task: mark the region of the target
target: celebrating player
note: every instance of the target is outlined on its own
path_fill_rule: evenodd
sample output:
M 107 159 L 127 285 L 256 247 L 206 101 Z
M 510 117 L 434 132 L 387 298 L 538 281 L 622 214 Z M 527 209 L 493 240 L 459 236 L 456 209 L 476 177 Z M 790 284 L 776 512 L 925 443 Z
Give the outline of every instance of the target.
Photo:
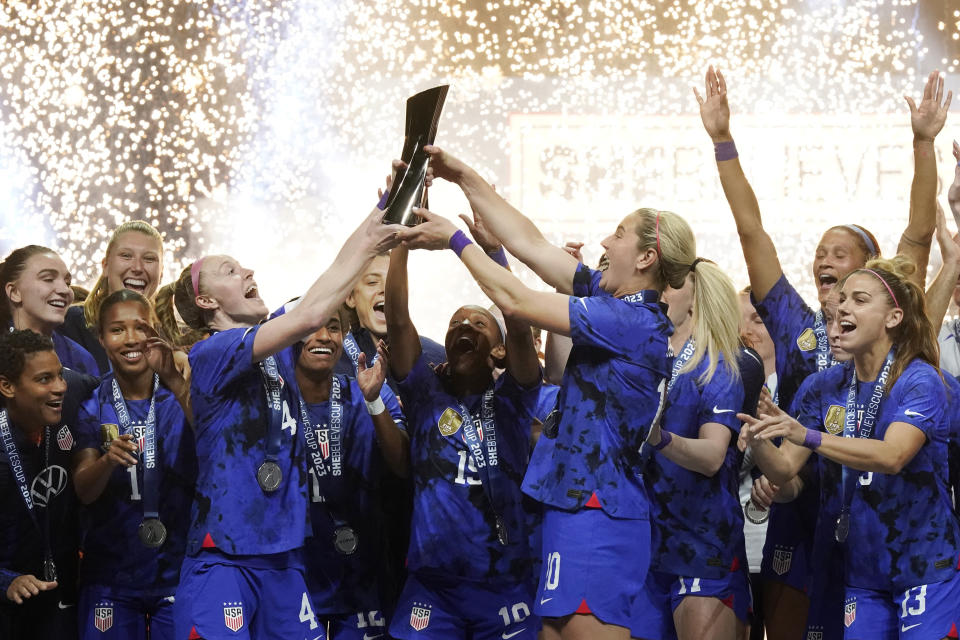
M 184 554 L 196 469 L 194 439 L 180 403 L 188 391 L 168 348 L 156 335 L 151 305 L 143 295 L 127 289 L 119 289 L 102 300 L 97 316 L 100 339 L 112 372 L 105 376 L 93 397 L 82 405 L 77 428 L 74 480 L 78 496 L 84 504 L 80 607 L 80 638 L 146 639 L 148 626 L 153 639 L 174 639 L 173 602 Z
M 661 429 L 648 440 L 656 452 L 645 474 L 651 483 L 653 546 L 651 568 L 643 593 L 650 603 L 639 611 L 632 627 L 634 637 L 656 640 L 678 637 L 682 640 L 706 637 L 733 640 L 743 633 L 750 604 L 749 586 L 744 561 L 743 516 L 737 492 L 738 455 L 736 444 L 741 422 L 735 417 L 743 405 L 744 393 L 736 363 L 739 349 L 739 319 L 737 293 L 728 277 L 715 265 L 698 258 L 681 288 L 668 287 L 662 295 L 675 330 L 669 341 L 676 356 L 668 385 Z
M 520 486 L 530 452 L 530 428 L 539 393 L 540 369 L 529 325 L 510 321 L 505 333 L 491 313 L 481 307 L 463 306 L 453 314 L 445 337 L 446 363 L 434 370 L 421 348 L 418 334 L 408 312 L 407 249 L 398 248 L 391 253 L 385 309 L 390 337 L 390 367 L 400 384 L 411 442 L 411 468 L 414 481 L 414 504 L 408 560 L 410 570 L 389 630 L 395 638 L 489 639 L 508 637 L 520 640 L 536 638 L 540 623 L 531 614 L 533 591 L 529 534 Z M 506 371 L 494 381 L 493 368 L 505 365 Z M 484 254 L 480 254 L 494 269 L 508 273 Z
M 51 339 L 29 330 L 0 333 L 0 393 L 3 403 L 0 413 L 0 637 L 12 640 L 68 640 L 76 637 L 76 603 L 77 539 L 76 501 L 69 472 L 75 440 L 70 428 L 62 423 L 63 408 L 67 385 Z
M 119 225 L 110 237 L 102 263 L 102 271 L 82 306 L 72 307 L 68 310 L 65 321 L 59 332 L 80 344 L 95 358 L 101 375 L 109 371 L 108 358 L 100 342 L 98 332 L 99 323 L 98 315 L 101 304 L 106 296 L 121 289 L 133 290 L 152 300 L 162 277 L 163 248 L 162 237 L 153 226 L 143 220 L 132 220 Z
M 425 210 L 420 212 L 428 221 L 404 233 L 405 244 L 455 249 L 485 293 L 509 316 L 573 338 L 555 413 L 547 420 L 524 479 L 524 491 L 544 505 L 543 564 L 535 612 L 544 617 L 544 635 L 548 638 L 626 638 L 629 634 L 634 598 L 646 575 L 649 562 L 649 503 L 643 478 L 640 450 L 663 401 L 661 390 L 668 376 L 667 341 L 672 329 L 658 302 L 664 286 L 682 287 L 695 257 L 695 242 L 689 226 L 676 214 L 643 208 L 627 216 L 603 243 L 609 266 L 603 273 L 586 268 L 561 248 L 549 244 L 534 224 L 500 197 L 476 172 L 437 147 L 427 146 L 435 175 L 458 184 L 488 229 L 517 257 L 560 293 L 533 291 L 488 259 L 449 222 Z
M 79 372 L 95 376 L 99 375 L 99 370 L 93 357 L 79 344 L 55 331 L 62 324 L 75 295 L 71 287 L 71 274 L 58 254 L 49 248 L 36 245 L 29 245 L 15 250 L 0 264 L 0 286 L 3 290 L 0 302 L 0 326 L 21 330 L 30 330 L 52 338 L 56 352 L 63 366 Z
M 175 615 L 178 638 L 264 637 L 323 637 L 321 626 L 311 608 L 303 573 L 302 546 L 308 531 L 308 485 L 303 438 L 298 433 L 297 400 L 289 383 L 293 371 L 280 372 L 275 355 L 327 324 L 373 257 L 391 247 L 396 238 L 397 226 L 381 224 L 382 211 L 375 209 L 349 238 L 328 269 L 296 304 L 282 310 L 269 319 L 252 272 L 227 255 L 210 255 L 196 261 L 179 277 L 174 301 L 181 316 L 190 327 L 215 332 L 190 350 L 191 394 L 199 472 L 187 543 L 187 552 L 176 597 Z
M 379 344 L 376 361 L 368 368 L 365 353 L 358 354 L 358 378 L 333 373 L 343 351 L 344 320 L 343 313 L 331 317 L 327 325 L 308 337 L 299 347 L 295 368 L 301 421 L 308 450 L 307 456 L 313 535 L 306 543 L 307 578 L 314 614 L 328 622 L 331 640 L 366 640 L 386 634 L 387 603 L 384 599 L 383 573 L 385 569 L 383 549 L 384 524 L 380 508 L 381 479 L 387 468 L 400 478 L 409 475 L 409 444 L 400 407 L 390 388 L 383 388 L 387 367 L 383 343 Z
M 740 415 L 748 423 L 758 463 L 770 480 L 783 486 L 799 471 L 812 451 L 819 453 L 823 467 L 820 523 L 832 526 L 834 538 L 843 545 L 845 560 L 844 638 L 940 638 L 955 635 L 960 617 L 960 577 L 956 566 L 960 548 L 960 530 L 951 510 L 946 490 L 948 418 L 945 414 L 946 390 L 938 372 L 935 334 L 924 312 L 923 291 L 906 276 L 914 265 L 899 257 L 891 261 L 873 260 L 839 282 L 838 346 L 853 357 L 852 363 L 820 372 L 806 381 L 797 400 L 797 420 L 773 407 L 759 420 Z M 769 443 L 776 436 L 788 440 L 778 449 Z

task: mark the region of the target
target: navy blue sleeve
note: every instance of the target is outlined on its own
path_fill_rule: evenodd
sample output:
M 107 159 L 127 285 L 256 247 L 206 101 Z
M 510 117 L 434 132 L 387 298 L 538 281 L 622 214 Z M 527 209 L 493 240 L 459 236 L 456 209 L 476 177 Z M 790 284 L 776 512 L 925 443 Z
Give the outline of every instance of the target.
M 84 402 L 80 407 L 75 426 L 72 430 L 75 437 L 77 450 L 88 449 L 94 449 L 100 452 L 100 424 L 98 399 L 94 397 Z
M 573 295 L 580 297 L 593 296 L 605 294 L 599 287 L 599 282 L 602 276 L 602 272 L 591 269 L 584 264 L 580 263 L 575 271 L 572 288 Z
M 407 431 L 406 419 L 402 411 L 396 396 L 385 382 L 380 392 L 380 396 L 384 403 L 386 408 L 390 413 L 397 426 L 403 431 Z
M 446 355 L 444 346 L 425 336 L 420 336 L 421 350 L 428 364 L 437 365 L 446 361 Z
M 758 402 L 765 380 L 763 364 L 762 360 L 755 350 L 744 346 L 739 352 L 738 363 L 744 395 L 744 399 L 741 412 L 748 415 L 755 416 Z
M 571 295 L 568 306 L 572 341 L 576 345 L 597 347 L 616 354 L 626 353 L 637 349 L 641 349 L 652 332 L 662 333 L 664 328 L 662 318 L 647 305 L 627 302 L 608 296 L 576 297 Z

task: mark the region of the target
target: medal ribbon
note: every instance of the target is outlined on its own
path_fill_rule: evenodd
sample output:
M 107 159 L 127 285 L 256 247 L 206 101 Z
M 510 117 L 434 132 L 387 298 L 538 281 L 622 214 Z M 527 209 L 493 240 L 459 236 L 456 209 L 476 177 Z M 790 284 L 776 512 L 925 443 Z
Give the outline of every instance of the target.
M 340 378 L 337 374 L 332 374 L 329 402 L 329 437 L 330 459 L 329 465 L 325 462 L 309 416 L 308 408 L 301 394 L 298 397 L 306 444 L 310 459 L 316 474 L 318 483 L 320 478 L 328 475 L 336 477 L 342 476 L 341 449 L 343 415 L 342 390 Z M 324 503 L 327 512 L 334 524 L 335 529 L 347 524 L 346 520 L 337 514 L 330 501 L 325 498 Z
M 263 378 L 267 401 L 268 409 L 270 413 L 268 424 L 266 456 L 267 461 L 276 462 L 281 448 L 282 415 L 281 386 L 276 357 L 269 356 L 258 363 Z
M 144 445 L 143 449 L 144 477 L 142 499 L 145 519 L 159 519 L 159 481 L 157 464 L 156 422 L 155 399 L 159 384 L 159 375 L 154 372 L 151 399 L 144 429 Z M 112 378 L 112 403 L 117 417 L 120 434 L 126 434 L 131 432 L 132 422 L 127 406 L 116 379 Z
M 0 438 L 6 453 L 10 469 L 31 519 L 44 541 L 44 563 L 52 563 L 52 554 L 50 542 L 49 509 L 45 509 L 45 526 L 41 527 L 35 511 L 35 504 L 31 496 L 21 458 L 15 442 L 5 408 L 0 408 Z M 43 468 L 49 465 L 50 431 L 49 426 L 44 426 L 45 455 Z
M 693 355 L 696 348 L 694 338 L 689 338 L 680 353 L 675 359 L 673 365 L 670 378 L 667 387 L 668 396 L 679 376 L 680 370 L 689 362 Z
M 641 291 L 631 294 L 626 295 L 619 299 L 626 302 L 637 303 L 653 303 L 659 301 L 659 293 L 654 290 L 641 290 Z
M 822 371 L 828 368 L 834 364 L 834 360 L 830 351 L 829 342 L 826 330 L 826 325 L 824 315 L 822 309 L 816 312 L 815 317 L 814 327 L 813 327 L 817 343 L 816 352 L 817 370 Z
M 498 467 L 498 457 L 494 417 L 494 388 L 492 384 L 483 394 L 481 404 L 481 412 L 479 421 L 471 414 L 464 403 L 458 401 L 458 408 L 463 419 L 462 432 L 461 437 L 466 444 L 480 476 L 482 486 L 494 512 L 499 517 L 500 513 L 492 480 L 492 467 Z M 481 444 L 481 440 L 486 440 L 486 448 Z
M 872 384 L 868 402 L 864 408 L 862 419 L 857 421 L 857 379 L 855 370 L 852 376 L 847 398 L 843 437 L 848 438 L 870 438 L 876 421 L 889 373 L 894 357 L 893 349 L 887 355 L 882 369 L 876 380 Z M 846 465 L 842 465 L 841 495 L 842 503 L 841 518 L 845 513 L 849 519 L 855 484 L 850 484 L 859 476 L 859 472 L 853 473 Z

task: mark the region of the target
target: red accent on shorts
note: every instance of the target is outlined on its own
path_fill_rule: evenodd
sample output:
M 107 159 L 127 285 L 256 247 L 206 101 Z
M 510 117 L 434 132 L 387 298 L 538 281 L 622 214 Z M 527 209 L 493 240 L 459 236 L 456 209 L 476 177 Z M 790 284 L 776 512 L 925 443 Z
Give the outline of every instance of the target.
M 202 544 L 202 548 L 216 548 L 216 545 L 208 531 L 205 537 Z
M 948 638 L 958 638 L 958 632 L 956 623 L 953 623 L 950 631 L 947 635 Z
M 575 613 L 578 614 L 593 614 L 585 599 L 584 598 Z
M 730 609 L 734 609 L 734 596 L 735 595 L 731 594 L 725 598 L 721 602 Z
M 732 573 L 737 571 L 740 567 L 740 561 L 738 557 L 734 557 L 734 558 L 731 564 L 730 571 Z
M 197 632 L 196 627 L 192 627 L 192 628 L 189 635 L 188 640 L 203 640 L 202 636 Z
M 593 492 L 589 500 L 583 505 L 588 508 L 601 509 L 603 508 L 598 498 L 597 493 Z

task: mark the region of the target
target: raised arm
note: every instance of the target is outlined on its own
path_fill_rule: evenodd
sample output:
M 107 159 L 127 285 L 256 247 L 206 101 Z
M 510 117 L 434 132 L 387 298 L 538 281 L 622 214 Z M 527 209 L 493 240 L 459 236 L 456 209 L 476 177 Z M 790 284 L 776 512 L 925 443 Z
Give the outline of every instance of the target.
M 506 369 L 515 380 L 523 387 L 531 387 L 541 380 L 541 371 L 530 325 L 512 316 L 505 316 L 506 338 Z M 503 244 L 486 226 L 481 216 L 475 210 L 473 218 L 462 214 L 460 216 L 467 226 L 477 244 L 492 260 L 508 271 L 512 271 L 503 249 Z
M 949 206 L 955 223 L 960 230 L 960 143 L 954 140 L 952 146 L 952 151 L 957 164 L 955 168 L 955 175 L 954 180 L 947 192 Z
M 399 380 L 405 379 L 420 355 L 422 349 L 418 333 L 409 315 L 408 298 L 408 276 L 407 272 L 408 252 L 405 247 L 397 247 L 391 252 L 385 289 L 384 310 L 390 344 L 389 368 L 393 376 Z
M 924 286 L 931 242 L 936 224 L 936 213 L 937 171 L 934 144 L 935 137 L 943 128 L 952 98 L 951 90 L 943 100 L 944 79 L 936 70 L 929 75 L 921 102 L 918 106 L 911 97 L 905 96 L 911 112 L 911 122 L 914 138 L 914 176 L 911 188 L 909 217 L 907 226 L 901 237 L 897 251 L 910 257 L 919 268 L 912 277 L 920 287 Z
M 388 406 L 382 401 L 381 392 L 385 378 L 388 358 L 383 340 L 377 343 L 377 360 L 371 367 L 367 367 L 366 356 L 364 352 L 359 353 L 357 383 L 360 387 L 375 429 L 376 439 L 383 458 L 392 473 L 401 478 L 409 477 L 409 435 L 399 427 Z M 391 393 L 392 404 L 396 404 Z
M 404 226 L 382 224 L 383 211 L 376 207 L 372 211 L 347 240 L 327 270 L 314 282 L 295 307 L 288 312 L 262 325 L 255 337 L 253 348 L 253 360 L 257 362 L 286 348 L 324 326 L 352 290 L 355 283 L 371 260 L 377 255 L 386 251 L 396 244 L 397 234 Z
M 722 74 L 711 66 L 706 71 L 705 96 L 701 96 L 694 88 L 695 95 L 700 107 L 700 115 L 706 131 L 714 143 L 718 172 L 723 190 L 732 212 L 747 267 L 752 292 L 755 299 L 761 302 L 782 275 L 782 268 L 772 241 L 763 226 L 758 201 L 741 167 L 729 127 L 730 115 L 725 81 Z
M 560 293 L 536 291 L 525 286 L 518 278 L 489 259 L 484 251 L 461 235 L 466 244 L 452 246 L 451 239 L 458 230 L 450 221 L 423 208 L 416 211 L 425 221 L 400 233 L 403 247 L 436 250 L 454 248 L 482 290 L 501 310 L 506 318 L 514 318 L 535 326 L 564 335 L 570 335 L 569 296 Z M 570 256 L 560 249 L 564 255 Z
M 532 221 L 508 203 L 474 170 L 450 154 L 434 146 L 428 146 L 424 148 L 431 157 L 431 164 L 435 178 L 442 178 L 459 185 L 475 213 L 480 216 L 493 234 L 500 238 L 511 254 L 528 266 L 546 283 L 564 293 L 572 293 L 573 278 L 578 262 L 564 250 L 549 243 Z
M 955 237 L 947 229 L 945 216 L 938 202 L 937 207 L 937 237 L 940 248 L 943 263 L 937 275 L 926 292 L 925 297 L 926 314 L 932 326 L 938 331 L 944 319 L 960 274 L 960 245 Z

